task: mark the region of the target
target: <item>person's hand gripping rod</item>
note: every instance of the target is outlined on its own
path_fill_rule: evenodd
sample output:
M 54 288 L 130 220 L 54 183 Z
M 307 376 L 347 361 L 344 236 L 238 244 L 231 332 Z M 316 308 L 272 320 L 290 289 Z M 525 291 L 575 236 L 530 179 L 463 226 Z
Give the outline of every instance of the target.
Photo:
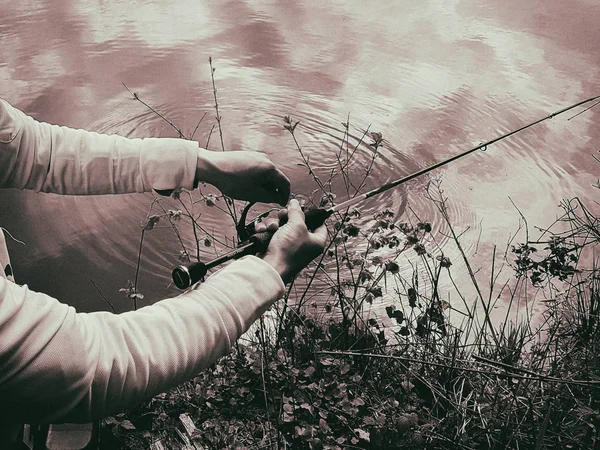
M 181 265 L 173 269 L 172 278 L 175 285 L 180 289 L 186 289 L 204 278 L 208 271 L 226 262 L 240 258 L 247 255 L 263 253 L 266 251 L 273 235 L 271 231 L 263 231 L 252 235 L 247 242 L 243 243 L 234 250 L 205 263 L 203 262 L 197 262 Z M 325 220 L 336 211 L 339 210 L 339 207 L 326 209 L 314 209 L 310 210 L 305 213 L 305 223 L 308 230 L 312 232 L 324 224 Z

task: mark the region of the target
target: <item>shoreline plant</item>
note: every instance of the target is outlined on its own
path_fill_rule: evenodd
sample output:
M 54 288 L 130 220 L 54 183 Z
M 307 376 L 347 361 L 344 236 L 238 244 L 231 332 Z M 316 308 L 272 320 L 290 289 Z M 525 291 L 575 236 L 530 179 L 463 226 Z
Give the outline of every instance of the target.
M 596 448 L 600 443 L 600 271 L 594 251 L 600 239 L 599 219 L 578 198 L 562 202 L 563 216 L 534 240 L 523 215 L 524 242 L 511 239 L 502 255 L 494 249 L 487 278 L 473 268 L 452 218 L 440 182 L 429 182 L 426 196 L 435 206 L 444 222 L 432 224 L 409 209 L 402 218 L 385 207 L 366 218 L 359 208 L 332 217 L 328 223 L 330 238 L 326 251 L 290 284 L 283 299 L 234 346 L 232 352 L 195 378 L 128 411 L 102 421 L 101 449 L 349 449 L 507 449 Z M 218 236 L 203 228 L 194 206 L 199 203 L 218 208 L 236 223 L 239 216 L 238 202 L 199 190 L 194 192 L 178 191 L 170 194 L 177 207 L 166 206 L 167 199 L 156 197 L 142 226 L 136 277 L 122 290 L 136 309 L 140 294 L 137 283 L 144 236 L 160 223 L 172 228 L 181 249 L 179 259 L 184 262 L 206 256 L 201 248 L 216 254 L 236 245 L 234 237 Z M 348 199 L 363 190 L 385 140 L 381 133 L 365 130 L 353 139 L 349 116 L 343 124 L 341 143 L 332 153 L 334 168 L 325 173 L 314 168 L 297 135 L 303 125 L 288 115 L 282 120 L 309 176 L 315 181 L 316 189 L 304 198 L 306 206 L 326 207 L 337 201 L 331 185 L 341 183 Z M 510 314 L 522 304 L 542 296 L 545 307 L 541 324 L 535 326 L 527 314 L 524 321 L 510 321 Z M 435 241 L 442 232 L 459 256 L 453 259 L 440 251 Z M 508 304 L 504 322 L 494 323 L 490 312 L 500 299 Z M 213 67 L 209 60 L 222 151 L 224 147 Z M 469 280 L 458 283 L 452 276 L 457 267 L 465 268 Z M 406 256 L 413 266 L 407 273 L 397 260 Z M 181 229 L 188 224 L 192 226 L 192 247 Z M 513 274 L 500 283 L 500 271 L 510 268 Z M 383 318 L 373 314 L 372 304 L 382 305 Z M 365 166 L 355 155 L 366 152 L 370 155 Z

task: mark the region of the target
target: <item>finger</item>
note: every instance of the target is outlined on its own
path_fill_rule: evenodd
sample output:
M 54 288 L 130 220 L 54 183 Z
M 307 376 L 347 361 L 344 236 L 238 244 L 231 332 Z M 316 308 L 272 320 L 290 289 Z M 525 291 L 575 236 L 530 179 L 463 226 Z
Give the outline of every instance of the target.
M 273 186 L 264 183 L 253 187 L 251 193 L 249 192 L 247 195 L 249 201 L 264 203 L 279 203 L 279 195 Z
M 267 224 L 266 224 L 263 222 L 256 222 L 254 226 L 254 229 L 255 233 L 261 233 L 265 231 L 267 231 Z
M 254 190 L 253 196 L 253 200 L 263 203 L 277 203 L 285 207 L 289 197 L 289 189 L 284 193 L 281 192 L 281 189 L 272 184 L 268 183 L 263 183 Z
M 274 188 L 277 195 L 277 202 L 283 206 L 287 204 L 290 196 L 291 190 L 291 183 L 288 177 L 282 172 L 276 168 L 271 174 L 269 178 L 270 183 Z
M 272 232 L 272 233 L 276 232 L 279 228 L 279 223 L 275 221 L 272 221 L 272 222 L 268 224 L 266 231 Z
M 288 209 L 288 221 L 294 223 L 304 223 L 304 214 L 299 204 L 298 200 L 293 199 L 289 202 Z
M 320 246 L 324 248 L 326 244 L 328 236 L 328 233 L 327 228 L 324 224 L 312 232 L 315 242 L 319 244 Z
M 288 219 L 288 212 L 287 208 L 284 208 L 278 211 L 278 219 L 280 224 L 282 225 L 286 223 Z
M 266 203 L 276 202 L 284 206 L 287 204 L 290 194 L 290 180 L 280 171 L 276 168 L 274 166 L 258 184 L 256 194 L 260 201 Z

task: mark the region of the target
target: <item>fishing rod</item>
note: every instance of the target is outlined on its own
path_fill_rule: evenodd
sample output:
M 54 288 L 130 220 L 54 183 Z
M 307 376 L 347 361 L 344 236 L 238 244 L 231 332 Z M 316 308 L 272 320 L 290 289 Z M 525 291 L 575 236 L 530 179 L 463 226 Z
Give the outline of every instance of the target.
M 305 222 L 308 229 L 313 232 L 326 221 L 334 213 L 345 210 L 354 205 L 367 199 L 380 194 L 450 163 L 479 150 L 486 150 L 488 146 L 503 140 L 524 130 L 587 103 L 600 99 L 600 94 L 566 107 L 546 116 L 456 155 L 445 160 L 439 162 L 406 176 L 390 182 L 372 190 L 349 199 L 339 204 L 326 208 L 309 209 L 305 214 Z M 176 286 L 181 289 L 186 289 L 202 279 L 209 270 L 228 261 L 240 258 L 247 255 L 260 253 L 265 251 L 270 241 L 272 233 L 262 232 L 251 235 L 232 251 L 205 263 L 197 262 L 179 266 L 173 270 L 172 277 Z

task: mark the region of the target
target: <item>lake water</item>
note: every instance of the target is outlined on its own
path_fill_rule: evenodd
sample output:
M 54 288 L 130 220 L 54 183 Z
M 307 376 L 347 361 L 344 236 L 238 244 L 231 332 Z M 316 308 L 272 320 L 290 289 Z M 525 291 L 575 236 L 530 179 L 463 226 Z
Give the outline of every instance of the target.
M 195 136 L 204 146 L 215 122 L 208 57 L 213 57 L 226 149 L 260 150 L 268 153 L 291 179 L 294 193 L 307 195 L 316 188 L 281 120 L 287 114 L 300 121 L 296 136 L 310 160 L 324 175 L 335 166 L 333 156 L 342 139 L 348 116 L 353 137 L 367 130 L 382 132 L 385 142 L 367 187 L 405 175 L 578 101 L 600 93 L 598 83 L 600 36 L 596 31 L 600 8 L 596 0 L 494 1 L 490 2 L 439 0 L 380 2 L 255 1 L 201 2 L 196 0 L 150 1 L 0 0 L 0 96 L 39 120 L 123 136 L 176 136 L 175 130 L 132 98 L 123 83 L 189 134 L 204 113 L 208 113 Z M 589 186 L 597 180 L 600 167 L 593 159 L 600 136 L 597 108 L 568 122 L 569 114 L 553 119 L 436 172 L 448 199 L 451 217 L 459 231 L 469 230 L 461 237 L 466 252 L 485 273 L 494 244 L 503 249 L 520 222 L 513 201 L 532 225 L 548 226 L 559 213 L 559 200 L 579 195 L 593 207 L 594 190 Z M 117 290 L 134 278 L 141 227 L 153 195 L 80 198 L 4 190 L 0 195 L 0 223 L 26 244 L 9 243 L 18 280 L 87 311 L 108 308 L 93 284 L 122 312 L 131 306 Z M 146 304 L 177 291 L 167 287 L 179 248 L 170 227 L 147 233 L 139 282 Z M 441 228 L 441 216 L 424 196 L 425 178 L 362 205 L 366 213 L 387 207 L 405 215 L 407 203 L 421 217 Z M 200 208 L 202 226 L 224 235 L 231 234 L 213 208 Z M 356 154 L 355 176 L 360 176 L 372 156 L 364 145 Z M 220 151 L 218 135 L 213 133 L 208 148 Z M 456 278 L 466 277 L 466 270 L 456 263 Z M 457 252 L 448 244 L 447 253 L 456 259 Z M 439 234 L 439 244 L 443 250 L 447 240 Z

